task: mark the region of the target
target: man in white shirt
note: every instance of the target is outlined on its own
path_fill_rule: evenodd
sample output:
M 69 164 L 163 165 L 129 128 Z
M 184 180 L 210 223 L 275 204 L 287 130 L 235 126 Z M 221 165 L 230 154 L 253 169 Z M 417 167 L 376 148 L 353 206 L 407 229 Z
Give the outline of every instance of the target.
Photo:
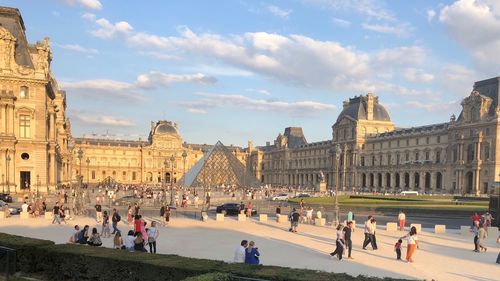
M 364 231 L 365 239 L 363 243 L 363 250 L 366 250 L 366 246 L 372 242 L 373 226 L 371 222 L 372 216 L 370 215 L 364 225 Z
M 246 248 L 248 245 L 248 241 L 246 240 L 242 240 L 241 243 L 241 245 L 237 247 L 235 251 L 234 256 L 233 262 L 236 263 L 244 263 L 245 261 L 245 252 Z
M 28 208 L 29 206 L 26 202 L 25 200 L 23 205 L 22 203 L 21 209 L 22 207 L 22 212 L 28 213 L 26 212 L 28 212 Z

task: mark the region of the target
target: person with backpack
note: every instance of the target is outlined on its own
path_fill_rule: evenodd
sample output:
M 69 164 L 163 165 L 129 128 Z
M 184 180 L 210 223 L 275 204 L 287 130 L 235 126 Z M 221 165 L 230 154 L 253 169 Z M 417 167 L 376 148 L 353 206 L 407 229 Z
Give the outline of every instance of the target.
M 119 232 L 121 231 L 117 228 L 118 222 L 122 221 L 121 220 L 121 216 L 118 213 L 116 209 L 113 209 L 112 222 L 112 226 L 113 230 L 112 234 L 116 234 L 114 233 Z

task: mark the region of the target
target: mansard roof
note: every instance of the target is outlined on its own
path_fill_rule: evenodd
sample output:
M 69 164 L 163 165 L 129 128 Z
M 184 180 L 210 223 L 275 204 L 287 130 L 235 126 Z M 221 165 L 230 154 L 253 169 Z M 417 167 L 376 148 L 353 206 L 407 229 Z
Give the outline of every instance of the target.
M 32 60 L 30 54 L 30 46 L 26 38 L 24 22 L 18 9 L 9 7 L 0 7 L 0 26 L 4 28 L 12 34 L 16 39 L 15 50 L 14 55 L 16 63 L 25 67 L 34 68 Z
M 369 94 L 365 96 L 359 96 L 352 98 L 345 102 L 344 107 L 337 119 L 337 123 L 338 122 L 347 116 L 355 120 L 368 120 L 368 99 L 373 97 L 373 119 L 370 120 L 379 121 L 391 121 L 390 117 L 387 111 L 379 102 L 378 97 L 374 97 Z

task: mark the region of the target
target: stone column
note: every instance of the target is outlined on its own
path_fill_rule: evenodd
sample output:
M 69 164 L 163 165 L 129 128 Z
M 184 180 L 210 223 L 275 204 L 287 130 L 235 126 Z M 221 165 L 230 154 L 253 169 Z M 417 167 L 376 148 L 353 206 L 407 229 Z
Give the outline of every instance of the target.
M 415 181 L 414 172 L 409 172 L 409 183 L 408 190 L 414 190 L 415 188 Z
M 430 188 L 433 192 L 434 191 L 437 189 L 437 172 L 431 172 L 431 177 L 430 186 L 431 184 Z
M 50 157 L 49 168 L 49 181 L 48 181 L 50 185 L 54 185 L 55 183 L 55 156 L 54 152 L 49 152 Z M 80 174 L 82 174 L 82 171 L 79 171 Z
M 6 108 L 5 104 L 1 104 L 0 107 L 0 117 L 2 122 L 0 122 L 0 134 L 6 134 Z
M 425 190 L 425 172 L 420 172 L 419 175 L 419 180 L 420 190 L 423 194 Z
M 479 196 L 480 194 L 480 171 L 479 169 L 475 169 L 474 172 L 474 183 L 473 190 L 472 190 L 476 196 Z

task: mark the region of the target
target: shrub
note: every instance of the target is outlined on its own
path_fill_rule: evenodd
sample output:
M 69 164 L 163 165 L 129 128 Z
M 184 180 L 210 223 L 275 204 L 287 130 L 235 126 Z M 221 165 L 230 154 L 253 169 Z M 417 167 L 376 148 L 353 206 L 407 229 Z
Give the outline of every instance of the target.
M 16 265 L 15 271 L 31 272 L 35 272 L 40 270 L 43 263 L 41 259 L 42 257 L 40 254 L 40 249 L 46 246 L 50 246 L 56 244 L 53 242 L 48 240 L 44 240 L 29 238 L 21 236 L 5 234 L 6 233 L 0 233 L 0 246 L 11 248 L 16 250 Z

